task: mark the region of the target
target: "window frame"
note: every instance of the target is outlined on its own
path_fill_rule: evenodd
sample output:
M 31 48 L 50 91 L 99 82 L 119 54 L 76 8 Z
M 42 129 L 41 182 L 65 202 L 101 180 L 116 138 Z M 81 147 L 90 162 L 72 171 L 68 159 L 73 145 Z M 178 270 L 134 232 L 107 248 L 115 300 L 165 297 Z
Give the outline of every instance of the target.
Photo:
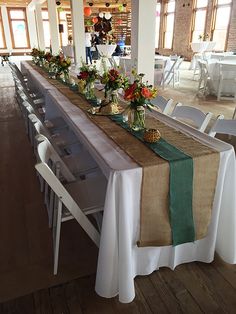
M 6 44 L 5 31 L 3 23 L 2 15 L 1 6 L 0 9 L 0 23 L 2 27 L 2 33 L 3 43 L 3 47 L 0 47 L 0 50 L 6 49 L 7 48 Z
M 60 13 L 58 10 L 58 24 L 61 24 L 61 21 L 65 21 L 67 24 L 67 19 L 64 20 L 60 19 Z M 60 41 L 60 46 L 62 47 L 63 46 L 62 37 L 62 33 L 59 33 Z M 66 8 L 62 11 L 70 13 L 71 14 L 72 14 L 71 9 L 67 8 Z M 68 28 L 68 25 L 67 26 Z
M 193 34 L 195 30 L 196 14 L 199 11 L 206 11 L 206 16 L 205 21 L 204 30 L 203 32 L 204 36 L 203 40 L 207 39 L 205 37 L 206 32 L 207 18 L 208 10 L 209 0 L 208 1 L 207 7 L 197 8 L 197 0 L 194 0 L 193 5 L 192 14 L 192 18 L 191 29 L 190 44 L 193 40 Z M 211 40 L 211 33 L 208 39 L 209 40 Z
M 30 42 L 28 26 L 28 22 L 27 18 L 26 9 L 25 7 L 7 7 L 8 18 L 10 30 L 12 46 L 13 46 L 13 49 L 30 49 Z M 12 26 L 12 21 L 23 21 L 25 22 L 26 30 L 25 28 L 26 33 L 26 37 L 27 45 L 26 47 L 16 47 L 15 45 L 15 41 Z M 19 11 L 17 10 L 22 10 L 24 13 L 24 19 L 20 18 L 21 19 L 12 19 L 10 15 L 10 12 L 13 11 Z
M 217 12 L 218 7 L 219 8 L 226 7 L 230 6 L 230 13 L 228 26 L 226 31 L 226 35 L 224 47 L 224 51 L 228 50 L 227 49 L 229 34 L 229 30 L 230 24 L 232 17 L 232 12 L 233 0 L 232 0 L 230 4 L 218 4 L 218 0 L 214 0 L 212 10 L 212 17 L 211 30 L 210 32 L 212 40 L 214 40 L 213 39 L 215 28 Z
M 48 19 L 43 18 L 42 13 L 43 12 L 47 12 L 48 14 L 48 8 L 42 8 L 41 10 L 42 22 L 46 21 L 47 23 L 48 21 L 49 25 L 50 28 L 49 17 L 48 18 Z M 45 39 L 44 37 L 44 44 L 46 49 L 50 49 L 51 44 L 48 46 L 46 46 Z M 50 44 L 51 42 L 51 32 L 50 34 Z M 44 30 L 44 25 L 43 28 Z
M 176 0 L 168 0 L 167 2 L 163 3 L 164 7 L 163 22 L 163 28 L 162 45 L 163 49 L 172 50 L 173 50 L 174 35 L 175 23 L 176 7 Z M 167 27 L 167 16 L 172 14 L 174 15 L 174 19 L 173 32 L 171 48 L 166 48 L 165 45 L 166 25 Z M 171 2 L 175 2 L 175 10 L 173 12 L 169 12 L 167 11 L 168 7 L 168 4 Z
M 161 16 L 162 8 L 162 4 L 161 2 L 157 2 L 156 5 L 156 9 L 158 4 L 159 6 L 160 4 L 159 21 L 159 34 L 155 33 L 155 44 L 157 43 L 158 46 L 154 48 L 158 50 L 159 49 L 160 49 L 161 32 L 161 21 L 162 23 Z M 157 26 L 157 24 L 155 28 L 156 30 Z M 158 41 L 156 40 L 157 38 L 158 36 Z M 157 17 L 156 18 L 157 20 Z

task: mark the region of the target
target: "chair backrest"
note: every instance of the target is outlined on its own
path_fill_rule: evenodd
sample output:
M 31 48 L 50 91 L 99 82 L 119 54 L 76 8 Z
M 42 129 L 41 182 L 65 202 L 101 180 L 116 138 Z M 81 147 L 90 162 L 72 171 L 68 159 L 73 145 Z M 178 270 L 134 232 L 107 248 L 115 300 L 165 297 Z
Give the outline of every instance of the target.
M 190 120 L 199 131 L 204 132 L 212 116 L 212 113 L 208 112 L 206 114 L 199 109 L 193 107 L 187 106 L 182 105 L 181 103 L 177 103 L 173 111 L 170 116 L 179 120 L 184 121 L 187 125 Z
M 236 136 L 236 120 L 231 119 L 227 120 L 226 118 L 225 120 L 223 115 L 221 115 L 217 117 L 217 119 L 212 127 L 209 132 L 209 135 L 213 137 L 217 134 L 215 133 L 226 134 Z
M 47 164 L 51 164 L 51 167 L 55 168 L 59 166 L 60 173 L 67 182 L 71 182 L 76 180 L 75 176 L 73 175 L 67 166 L 56 151 L 50 142 L 44 135 L 40 134 L 39 133 L 36 137 L 36 141 L 41 144 L 43 145 L 38 145 L 38 149 L 37 149 L 40 160 Z
M 31 136 L 33 137 L 36 135 L 41 135 L 45 136 L 52 145 L 59 156 L 61 156 L 63 155 L 63 151 L 56 145 L 56 138 L 54 139 L 53 137 L 37 116 L 35 114 L 31 114 L 28 116 L 30 121 L 31 122 L 33 127 L 35 131 L 33 135 Z
M 205 77 L 209 77 L 208 66 L 207 61 L 203 60 L 199 60 L 198 62 L 200 70 L 200 78 Z
M 168 114 L 170 110 L 171 106 L 173 102 L 173 100 L 171 99 L 167 99 L 162 96 L 158 96 L 152 100 L 152 104 L 155 105 L 159 108 L 160 108 L 163 114 Z
M 47 143 L 44 141 L 38 144 L 38 156 L 40 162 L 36 164 L 35 168 L 41 176 L 50 187 L 57 197 L 57 198 L 69 211 L 78 222 L 88 235 L 95 243 L 98 247 L 100 238 L 99 232 L 96 229 L 88 219 L 81 209 L 78 204 L 70 194 L 55 174 L 50 166 L 46 163 L 51 156 L 51 152 Z

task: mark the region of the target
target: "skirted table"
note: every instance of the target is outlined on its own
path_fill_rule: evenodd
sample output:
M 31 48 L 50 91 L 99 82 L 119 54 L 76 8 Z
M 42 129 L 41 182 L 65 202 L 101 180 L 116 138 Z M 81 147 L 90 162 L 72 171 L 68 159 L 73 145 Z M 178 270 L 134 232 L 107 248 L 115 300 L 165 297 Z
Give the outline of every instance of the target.
M 160 113 L 151 113 L 150 119 L 155 118 L 162 129 L 163 136 L 171 139 L 171 133 L 179 133 L 207 149 L 217 152 L 219 159 L 216 168 L 215 188 L 210 209 L 211 214 L 206 233 L 202 239 L 174 246 L 169 244 L 164 245 L 140 246 L 140 224 L 143 217 L 141 212 L 142 200 L 141 194 L 144 168 L 131 157 L 129 141 L 137 140 L 137 147 L 142 147 L 141 151 L 150 154 L 146 146 L 138 140 L 132 138 L 127 131 L 127 144 L 125 140 L 121 146 L 117 144 L 119 135 L 127 130 L 110 133 L 108 127 L 112 123 L 115 123 L 115 129 L 120 126 L 107 117 L 91 116 L 84 110 L 89 106 L 81 96 L 52 81 L 53 88 L 45 90 L 46 100 L 46 114 L 47 118 L 62 116 L 86 148 L 92 155 L 107 178 L 108 182 L 104 210 L 96 278 L 96 291 L 99 295 L 109 298 L 119 295 L 119 300 L 126 303 L 132 301 L 135 296 L 134 278 L 138 275 L 147 275 L 162 267 L 168 267 L 174 269 L 178 264 L 196 261 L 207 262 L 213 261 L 215 250 L 223 260 L 229 263 L 236 263 L 236 205 L 235 190 L 236 186 L 235 165 L 235 154 L 232 146 L 218 140 L 200 132 L 186 125 Z M 199 170 L 200 177 L 203 183 L 209 179 L 210 174 L 209 167 L 201 166 Z M 161 185 L 155 187 L 157 195 L 164 185 L 164 181 Z M 201 191 L 200 195 L 207 195 L 207 191 Z M 151 193 L 153 197 L 153 189 L 149 189 Z M 158 172 L 159 165 L 155 168 Z M 208 201 L 208 197 L 204 198 Z

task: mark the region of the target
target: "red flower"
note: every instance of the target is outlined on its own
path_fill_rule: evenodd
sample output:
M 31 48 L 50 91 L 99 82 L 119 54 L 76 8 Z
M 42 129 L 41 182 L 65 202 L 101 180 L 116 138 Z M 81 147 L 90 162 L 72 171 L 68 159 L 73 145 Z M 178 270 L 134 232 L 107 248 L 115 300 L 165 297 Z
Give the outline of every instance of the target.
M 134 83 L 125 91 L 124 98 L 126 100 L 133 100 L 135 96 L 134 97 L 134 92 L 137 86 L 137 83 L 136 82 Z
M 80 75 L 76 76 L 78 77 L 78 79 L 86 80 L 87 79 L 89 75 L 88 72 L 83 71 L 85 72 L 80 72 Z
M 141 90 L 141 95 L 146 98 L 151 98 L 152 96 L 151 92 L 147 87 L 143 87 Z
M 110 76 L 113 77 L 114 77 L 114 79 L 118 77 L 119 76 L 119 72 L 117 70 L 113 69 L 112 68 L 109 72 Z

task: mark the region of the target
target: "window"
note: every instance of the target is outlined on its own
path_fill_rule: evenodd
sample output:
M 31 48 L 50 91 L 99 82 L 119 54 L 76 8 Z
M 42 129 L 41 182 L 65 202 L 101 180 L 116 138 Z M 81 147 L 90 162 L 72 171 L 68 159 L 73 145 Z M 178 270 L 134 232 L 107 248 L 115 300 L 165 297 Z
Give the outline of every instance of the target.
M 1 11 L 1 7 L 0 9 L 0 49 L 2 49 L 6 48 L 6 44 L 5 40 L 4 31 L 2 18 Z
M 165 5 L 164 24 L 164 48 L 168 49 L 172 49 L 173 37 L 174 26 L 175 12 L 175 1 L 173 0 L 169 0 Z
M 50 26 L 49 22 L 48 11 L 46 10 L 42 10 L 43 29 L 44 33 L 44 37 L 45 47 L 48 48 L 50 47 L 51 40 L 50 31 Z
M 68 30 L 67 19 L 66 15 L 71 13 L 68 11 L 60 11 L 59 14 L 59 22 L 62 26 L 63 24 L 63 32 L 60 32 L 60 35 L 61 45 L 64 46 L 68 45 Z
M 159 41 L 160 25 L 160 20 L 161 4 L 159 3 L 157 3 L 156 8 L 156 29 L 155 44 L 155 48 L 158 48 L 159 46 Z
M 199 41 L 208 39 L 208 36 L 210 35 L 205 34 L 205 30 L 206 18 L 207 10 L 208 0 L 195 0 L 193 12 L 192 34 L 191 39 L 192 42 L 199 42 Z
M 226 47 L 226 42 L 228 33 L 228 29 L 230 20 L 231 8 L 232 4 L 232 0 L 215 0 L 214 11 L 214 18 L 212 30 L 212 40 L 216 42 L 215 49 L 216 50 L 222 50 L 224 51 Z
M 29 48 L 29 40 L 27 22 L 26 16 L 26 12 L 24 8 L 8 8 L 8 13 L 10 26 L 11 36 L 13 43 L 13 48 Z

